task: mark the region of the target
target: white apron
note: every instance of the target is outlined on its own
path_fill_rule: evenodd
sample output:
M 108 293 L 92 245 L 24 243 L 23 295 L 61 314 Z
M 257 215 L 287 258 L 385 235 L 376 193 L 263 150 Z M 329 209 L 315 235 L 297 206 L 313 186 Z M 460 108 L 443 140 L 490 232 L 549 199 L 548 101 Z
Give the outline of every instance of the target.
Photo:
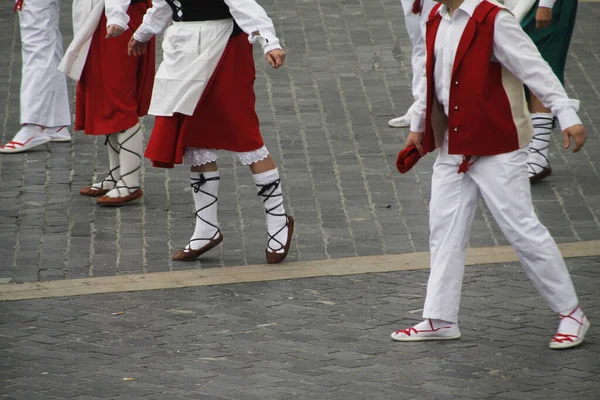
M 87 58 L 93 35 L 97 28 L 104 9 L 105 4 L 104 0 L 74 0 L 72 8 L 73 22 L 74 38 L 66 51 L 63 59 L 58 68 L 68 76 L 76 81 L 79 81 Z
M 201 97 L 223 54 L 233 30 L 233 19 L 226 20 L 189 22 L 175 22 L 166 30 L 163 41 L 163 61 L 160 65 L 155 77 L 151 103 L 148 114 L 156 116 L 171 116 L 176 113 L 192 116 Z

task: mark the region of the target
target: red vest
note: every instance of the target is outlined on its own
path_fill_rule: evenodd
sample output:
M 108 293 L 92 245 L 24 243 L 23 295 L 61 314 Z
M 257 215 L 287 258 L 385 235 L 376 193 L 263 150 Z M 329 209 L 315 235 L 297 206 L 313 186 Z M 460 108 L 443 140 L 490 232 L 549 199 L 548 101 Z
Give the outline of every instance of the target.
M 427 54 L 426 66 L 427 92 L 426 126 L 423 146 L 425 152 L 430 152 L 440 145 L 440 124 L 434 124 L 443 118 L 449 134 L 449 153 L 474 156 L 484 156 L 505 153 L 519 149 L 519 133 L 513 118 L 510 101 L 503 85 L 503 68 L 500 63 L 492 61 L 495 18 L 501 8 L 485 0 L 476 9 L 467 24 L 458 46 L 453 67 L 449 97 L 449 109 L 446 123 L 443 106 L 438 103 L 435 92 L 434 77 L 435 55 L 434 49 L 441 18 L 438 12 L 440 5 L 434 7 L 427 22 L 426 40 Z M 437 147 L 434 126 L 437 133 Z

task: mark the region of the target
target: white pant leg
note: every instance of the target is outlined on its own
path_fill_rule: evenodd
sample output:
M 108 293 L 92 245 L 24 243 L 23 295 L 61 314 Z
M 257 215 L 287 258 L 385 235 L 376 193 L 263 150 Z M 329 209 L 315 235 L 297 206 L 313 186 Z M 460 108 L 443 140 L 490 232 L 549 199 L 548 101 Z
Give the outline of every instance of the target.
M 527 275 L 553 311 L 560 313 L 568 312 L 577 306 L 578 299 L 568 271 L 558 247 L 546 228 L 539 221 L 533 207 L 526 162 L 528 153 L 526 149 L 521 149 L 514 152 L 488 157 L 482 157 L 472 165 L 468 173 L 477 184 L 484 199 L 491 213 L 515 251 L 521 262 Z
M 59 23 L 60 9 L 58 0 L 26 0 L 19 14 L 22 48 L 22 59 L 23 63 L 20 100 L 21 124 L 36 124 L 49 127 L 63 126 L 71 124 L 66 78 L 64 74 L 57 69 L 63 55 L 63 49 L 62 36 L 59 29 Z
M 450 322 L 457 322 L 463 276 L 465 267 L 466 249 L 475 212 L 477 208 L 478 190 L 474 181 L 467 175 L 458 173 L 458 166 L 462 158 L 458 156 L 448 155 L 446 145 L 441 150 L 435 163 L 432 179 L 432 191 L 430 205 L 430 241 L 431 265 L 423 314 L 424 318 L 440 319 Z

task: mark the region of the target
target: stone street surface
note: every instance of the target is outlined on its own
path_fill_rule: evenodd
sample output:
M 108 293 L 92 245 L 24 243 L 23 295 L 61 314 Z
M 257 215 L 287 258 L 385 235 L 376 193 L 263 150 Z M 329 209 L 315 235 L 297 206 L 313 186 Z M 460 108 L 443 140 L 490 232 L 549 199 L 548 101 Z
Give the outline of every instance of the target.
M 318 277 L 269 281 L 276 270 L 263 267 L 266 242 L 264 211 L 248 169 L 222 154 L 219 217 L 225 241 L 195 264 L 172 263 L 169 256 L 186 243 L 193 229 L 193 206 L 187 169 L 157 170 L 145 162 L 142 176 L 145 196 L 140 202 L 120 209 L 98 208 L 91 199 L 79 196 L 79 189 L 104 177 L 108 168 L 104 140 L 77 133 L 72 144 L 57 143 L 25 154 L 0 155 L 0 299 L 23 288 L 52 287 L 47 296 L 31 296 L 29 300 L 0 302 L 0 400 L 64 399 L 167 400 L 194 399 L 597 399 L 600 395 L 600 353 L 598 329 L 600 322 L 600 172 L 600 1 L 581 1 L 564 84 L 569 94 L 582 102 L 580 114 L 588 131 L 588 143 L 579 154 L 564 151 L 558 128 L 551 144 L 553 176 L 531 188 L 537 213 L 559 243 L 580 242 L 587 252 L 569 254 L 567 261 L 583 307 L 592 323 L 585 345 L 571 351 L 549 351 L 548 343 L 556 328 L 556 317 L 541 300 L 519 265 L 506 255 L 467 267 L 461 307 L 461 341 L 403 344 L 391 342 L 389 333 L 419 321 L 426 287 L 427 213 L 433 156 L 426 157 L 408 174 L 400 175 L 393 164 L 408 132 L 387 127 L 387 119 L 404 113 L 410 104 L 410 45 L 399 0 L 259 0 L 271 16 L 288 55 L 287 66 L 276 71 L 266 65 L 257 47 L 257 106 L 265 142 L 277 162 L 283 179 L 286 209 L 297 219 L 296 234 L 287 263 L 303 266 L 322 259 L 338 275 L 351 259 L 357 275 Z M 20 44 L 18 22 L 10 4 L 0 8 L 0 140 L 7 143 L 19 128 Z M 155 272 L 217 271 L 241 266 L 263 274 L 263 281 L 132 292 L 123 283 L 128 276 L 161 276 Z M 489 248 L 508 245 L 483 203 L 474 222 L 470 248 Z M 391 257 L 418 254 L 419 266 L 396 272 L 382 272 L 370 256 Z M 72 38 L 70 2 L 62 0 L 62 26 L 66 47 Z M 91 295 L 84 286 L 113 278 L 114 293 Z M 84 278 L 78 290 L 59 291 L 78 278 Z M 153 117 L 144 118 L 146 140 L 152 130 Z

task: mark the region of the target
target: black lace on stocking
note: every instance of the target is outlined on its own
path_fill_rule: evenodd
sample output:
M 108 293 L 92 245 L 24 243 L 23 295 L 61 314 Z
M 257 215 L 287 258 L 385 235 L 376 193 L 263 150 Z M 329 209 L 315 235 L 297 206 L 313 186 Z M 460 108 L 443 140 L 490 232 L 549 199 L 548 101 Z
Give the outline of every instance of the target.
M 118 191 L 119 195 L 121 193 L 120 189 L 127 189 L 128 194 L 140 189 L 140 186 L 134 186 L 130 187 L 125 184 L 125 180 L 123 178 L 132 174 L 140 170 L 141 168 L 142 155 L 135 152 L 124 146 L 130 140 L 137 134 L 141 131 L 141 126 L 139 126 L 137 130 L 124 140 L 120 144 L 120 150 L 124 151 L 134 155 L 139 158 L 140 162 L 136 168 L 124 174 L 121 174 L 121 178 L 119 182 L 122 182 L 122 184 L 115 187 Z M 120 133 L 124 133 L 124 131 Z
M 191 178 L 192 182 L 190 186 L 193 188 L 194 193 L 201 193 L 212 198 L 212 202 L 197 210 L 196 209 L 195 215 L 197 219 L 206 224 L 215 228 L 216 230 L 215 234 L 209 238 L 194 238 L 189 241 L 186 250 L 191 248 L 190 244 L 195 241 L 203 240 L 206 241 L 214 240 L 217 236 L 220 230 L 218 226 L 208 221 L 200 216 L 200 213 L 204 210 L 211 207 L 218 201 L 218 197 L 212 194 L 201 189 L 204 184 L 209 181 L 216 181 L 220 180 L 220 177 L 205 178 L 204 174 L 201 173 L 199 178 Z
M 527 163 L 530 168 L 530 174 L 533 175 L 536 173 L 536 166 L 542 172 L 549 164 L 549 158 L 541 152 L 549 148 L 551 130 L 554 126 L 554 118 L 544 117 L 532 117 L 534 128 L 543 129 L 549 130 L 545 133 L 541 133 L 535 134 L 532 140 L 533 142 L 529 147 L 529 153 L 536 153 L 545 159 L 547 165 L 541 165 L 532 161 Z M 533 146 L 536 141 L 542 143 L 541 147 Z
M 276 205 L 270 208 L 265 208 L 266 213 L 273 216 L 283 216 L 287 218 L 286 213 L 280 214 L 273 211 L 283 204 L 283 198 L 282 193 L 278 194 L 273 193 L 279 188 L 280 184 L 280 178 L 268 184 L 262 185 L 256 185 L 261 188 L 258 193 L 258 196 L 264 197 L 262 200 L 265 204 L 269 199 L 279 197 L 281 201 Z M 267 229 L 268 239 L 268 247 L 271 251 L 275 253 L 279 251 L 284 250 L 285 244 L 278 240 L 276 236 L 280 233 L 287 227 L 287 222 L 285 225 L 272 235 Z M 271 242 L 275 242 L 280 248 L 275 248 L 271 246 Z
M 100 183 L 100 188 L 103 189 L 104 187 L 104 182 L 111 182 L 115 184 L 116 185 L 117 184 L 117 180 L 116 180 L 114 175 L 113 174 L 114 172 L 119 170 L 120 166 L 121 165 L 116 165 L 114 168 L 110 169 L 110 170 L 107 177 Z M 120 154 L 120 150 L 114 147 L 110 140 L 110 135 L 105 135 L 105 140 L 104 145 L 106 146 L 110 146 L 110 147 L 115 153 Z

